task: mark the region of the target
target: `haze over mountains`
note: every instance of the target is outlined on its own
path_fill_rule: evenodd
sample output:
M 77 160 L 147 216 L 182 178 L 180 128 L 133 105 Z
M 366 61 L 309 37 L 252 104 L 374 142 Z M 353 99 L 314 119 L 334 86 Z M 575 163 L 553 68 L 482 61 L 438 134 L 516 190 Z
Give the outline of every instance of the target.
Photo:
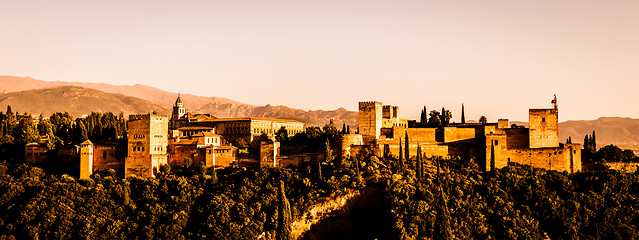
M 117 114 L 122 111 L 125 115 L 155 111 L 169 115 L 177 94 L 148 86 L 140 85 L 113 85 L 101 83 L 67 82 L 48 82 L 26 77 L 0 76 L 0 111 L 8 104 L 16 111 L 47 116 L 59 111 L 68 111 L 76 118 L 92 111 L 103 112 L 111 111 Z M 217 117 L 263 117 L 282 118 L 298 120 L 307 124 L 322 126 L 332 119 L 340 126 L 345 123 L 355 129 L 357 125 L 357 112 L 344 109 L 308 111 L 281 106 L 266 105 L 262 106 L 241 103 L 230 99 L 217 97 L 205 97 L 186 94 L 181 94 L 185 107 L 192 113 L 209 113 Z M 573 120 L 560 123 L 560 138 L 562 142 L 570 136 L 575 143 L 581 143 L 585 135 L 590 134 L 595 130 L 599 147 L 609 144 L 614 144 L 624 148 L 639 149 L 639 119 L 615 117 L 603 117 L 596 120 Z M 519 125 L 527 125 L 527 123 L 513 122 Z
M 67 104 L 63 111 L 67 111 L 76 117 L 88 114 L 92 111 L 111 111 L 117 114 L 121 111 L 127 114 L 143 113 L 153 111 L 169 115 L 178 93 L 167 92 L 153 87 L 141 85 L 113 85 L 101 83 L 67 82 L 49 82 L 26 77 L 0 76 L 0 92 L 6 93 L 0 96 L 0 106 L 11 105 L 14 110 L 47 116 L 52 112 L 61 111 L 35 99 L 38 94 L 42 94 L 47 101 L 53 103 L 58 102 L 55 96 L 59 97 L 61 102 L 68 101 L 62 99 L 63 92 L 70 90 L 66 88 L 53 91 L 43 92 L 34 90 L 65 86 L 76 86 L 82 88 L 73 88 L 75 92 L 84 91 L 95 93 L 88 90 L 97 90 L 102 92 L 96 99 L 82 99 L 86 102 L 82 104 Z M 351 126 L 357 126 L 357 112 L 347 110 L 343 108 L 326 111 L 322 110 L 308 111 L 281 106 L 266 105 L 262 106 L 246 104 L 220 97 L 205 97 L 186 94 L 180 95 L 188 111 L 195 113 L 209 113 L 217 117 L 267 117 L 293 119 L 312 125 L 324 125 L 332 119 L 340 126 L 344 123 Z M 122 104 L 120 109 L 110 108 L 104 105 L 107 99 L 117 99 L 118 94 L 139 99 L 135 103 L 138 109 L 126 104 Z M 6 98 L 2 98 L 4 95 L 25 90 L 24 94 L 12 95 Z M 87 109 L 84 104 L 95 104 Z M 52 110 L 47 110 L 50 106 Z

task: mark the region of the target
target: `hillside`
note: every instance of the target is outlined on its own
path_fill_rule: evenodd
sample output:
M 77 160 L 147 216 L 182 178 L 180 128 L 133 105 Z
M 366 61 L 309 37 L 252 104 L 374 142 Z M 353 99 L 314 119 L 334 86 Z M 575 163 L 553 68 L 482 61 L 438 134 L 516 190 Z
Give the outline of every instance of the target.
M 269 105 L 261 106 L 246 104 L 220 97 L 205 97 L 186 94 L 181 94 L 181 97 L 188 111 L 195 113 L 209 113 L 218 117 L 263 117 L 282 118 L 298 120 L 311 125 L 322 126 L 330 121 L 330 119 L 334 119 L 335 123 L 340 126 L 344 123 L 356 128 L 357 124 L 357 112 L 347 110 L 342 108 L 335 110 L 323 111 L 325 110 L 307 111 L 281 106 L 275 106 Z M 174 103 L 178 93 L 169 92 L 156 88 L 139 84 L 133 85 L 113 85 L 101 83 L 65 82 L 49 82 L 26 77 L 0 76 L 0 92 L 8 93 L 27 90 L 40 89 L 62 86 L 76 86 L 98 90 L 107 93 L 117 93 L 145 100 L 151 103 L 170 110 Z
M 75 117 L 79 117 L 92 112 L 112 112 L 116 114 L 122 112 L 126 115 L 131 114 L 147 113 L 153 111 L 165 114 L 169 113 L 168 109 L 138 98 L 127 96 L 120 94 L 105 93 L 97 90 L 73 86 L 62 86 L 45 89 L 28 90 L 19 92 L 8 93 L 0 95 L 0 106 L 5 106 L 10 105 L 14 111 L 25 112 L 37 115 L 49 116 L 55 112 L 62 112 L 67 111 Z
M 638 149 L 639 139 L 639 119 L 615 117 L 602 117 L 595 120 L 590 120 L 568 121 L 560 123 L 560 128 L 559 135 L 562 142 L 570 136 L 574 142 L 582 143 L 585 135 L 588 134 L 592 134 L 593 129 L 596 133 L 596 139 L 599 148 L 609 144 L 614 144 L 623 148 Z

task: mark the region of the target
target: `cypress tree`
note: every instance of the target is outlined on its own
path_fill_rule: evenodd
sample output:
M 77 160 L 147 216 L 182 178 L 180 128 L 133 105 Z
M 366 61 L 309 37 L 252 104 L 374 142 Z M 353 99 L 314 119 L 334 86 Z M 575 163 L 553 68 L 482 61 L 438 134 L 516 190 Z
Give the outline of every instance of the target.
M 592 135 L 591 139 L 592 149 L 593 153 L 597 151 L 596 137 L 594 129 Z
M 444 194 L 440 183 L 438 189 L 439 191 L 437 204 L 436 209 L 436 217 L 434 233 L 433 239 L 452 239 L 452 231 L 450 221 L 450 214 L 447 205 L 447 200 Z
M 464 104 L 462 103 L 461 119 L 461 123 L 464 124 L 465 124 L 465 115 L 464 108 Z
M 351 133 L 350 130 L 350 126 L 348 125 L 346 126 L 347 132 L 345 133 L 350 134 Z
M 403 163 L 403 158 L 402 145 L 402 141 L 400 138 L 399 143 L 399 161 L 398 172 L 401 172 L 402 171 Z
M 427 125 L 428 121 L 428 113 L 426 107 L 427 106 L 424 106 L 421 113 L 420 118 L 420 124 L 423 126 Z
M 417 178 L 420 180 L 422 180 L 423 173 L 423 169 L 421 153 L 421 147 L 418 143 L 417 152 L 417 157 L 416 155 L 417 163 L 417 167 L 416 165 L 417 173 Z
M 288 240 L 292 239 L 291 232 L 292 234 L 291 228 L 292 220 L 291 213 L 290 204 L 285 194 L 284 184 L 280 179 L 280 190 L 279 195 L 280 205 L 278 209 L 279 210 L 278 219 L 278 226 L 276 234 L 276 239 L 281 240 Z
M 404 147 L 405 151 L 405 160 L 408 161 L 410 160 L 409 143 L 409 138 L 407 132 L 405 132 L 405 149 Z
M 359 179 L 360 176 L 360 167 L 359 158 L 355 157 L 356 156 L 351 156 L 352 161 L 355 163 L 356 170 L 356 174 Z
M 345 123 L 343 123 L 343 126 L 341 132 L 342 134 L 346 134 L 347 132 Z

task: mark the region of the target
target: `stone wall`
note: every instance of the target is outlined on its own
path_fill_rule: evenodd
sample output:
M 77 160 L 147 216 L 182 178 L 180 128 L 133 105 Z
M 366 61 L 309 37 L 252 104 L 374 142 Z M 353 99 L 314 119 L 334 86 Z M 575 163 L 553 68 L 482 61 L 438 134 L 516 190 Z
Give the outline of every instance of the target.
M 558 129 L 558 109 L 529 109 L 529 123 L 530 127 L 529 138 L 529 148 L 538 148 L 557 147 L 559 146 Z
M 557 147 L 553 148 L 520 149 L 508 149 L 508 157 L 511 162 L 530 165 L 536 167 L 543 168 L 548 170 L 565 171 L 571 173 L 581 171 L 580 151 L 566 147 Z
M 492 162 L 494 158 L 494 165 L 496 169 L 502 168 L 508 165 L 508 159 L 507 136 L 504 134 L 487 134 L 485 146 L 486 146 L 485 155 L 485 162 L 486 163 L 482 164 L 484 161 L 479 160 L 478 165 L 486 171 L 490 171 L 495 169 L 492 169 Z M 493 157 L 492 153 L 494 152 L 494 157 Z
M 122 153 L 124 146 L 119 146 L 114 143 L 112 144 L 98 144 L 94 145 L 93 150 L 93 171 L 100 171 L 108 169 L 115 169 L 124 168 L 125 164 L 124 160 L 126 155 Z
M 529 148 L 529 129 L 525 128 L 510 128 L 506 130 L 507 140 L 507 146 L 509 149 L 518 148 Z
M 407 128 L 400 126 L 394 126 L 393 129 L 393 139 L 398 141 L 401 137 L 402 141 L 403 141 L 405 137 L 405 133 L 408 133 L 409 141 L 413 141 L 421 143 L 427 143 L 432 144 L 437 143 L 437 128 Z
M 280 156 L 280 143 L 278 142 L 272 142 L 264 141 L 261 143 L 260 150 L 260 166 L 266 166 L 275 167 L 279 166 L 279 163 L 277 158 Z
M 609 167 L 609 168 L 613 170 L 624 171 L 628 173 L 635 173 L 639 167 L 639 163 L 618 162 L 617 162 L 608 162 L 604 164 Z
M 443 140 L 446 144 L 447 143 L 465 140 L 474 139 L 476 135 L 476 129 L 474 128 L 466 128 L 448 127 L 444 127 L 443 130 Z
M 337 148 L 339 152 L 339 156 L 338 157 L 342 156 L 347 157 L 351 155 L 350 151 L 352 145 L 363 145 L 363 140 L 362 135 L 358 134 L 340 134 L 337 140 Z
M 498 119 L 498 125 L 497 127 L 501 129 L 506 129 L 510 127 L 509 124 L 509 120 L 507 119 Z

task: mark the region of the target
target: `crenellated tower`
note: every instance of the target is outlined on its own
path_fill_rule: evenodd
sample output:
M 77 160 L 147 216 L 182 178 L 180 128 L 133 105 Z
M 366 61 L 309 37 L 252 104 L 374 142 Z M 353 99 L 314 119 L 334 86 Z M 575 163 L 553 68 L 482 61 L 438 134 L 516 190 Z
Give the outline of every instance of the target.
M 375 139 L 379 138 L 381 133 L 383 112 L 383 107 L 381 102 L 372 101 L 374 102 L 359 102 L 359 114 L 358 118 L 359 126 L 359 132 L 361 135 L 374 137 Z

